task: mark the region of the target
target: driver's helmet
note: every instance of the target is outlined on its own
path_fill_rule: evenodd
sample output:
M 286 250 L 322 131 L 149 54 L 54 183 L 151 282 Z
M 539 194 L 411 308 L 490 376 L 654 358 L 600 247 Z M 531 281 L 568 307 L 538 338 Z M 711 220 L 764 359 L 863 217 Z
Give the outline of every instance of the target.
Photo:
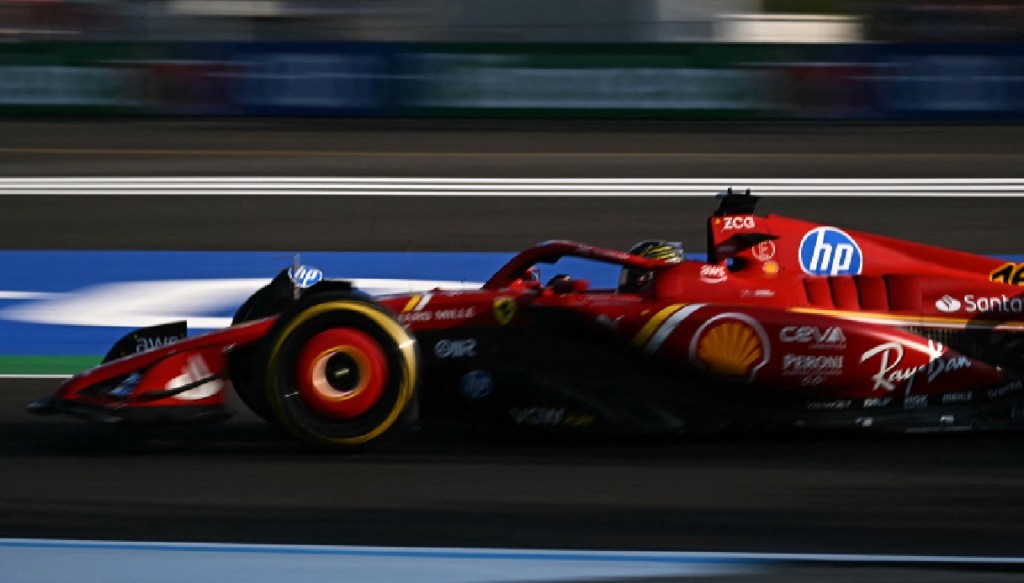
M 681 243 L 658 240 L 648 240 L 637 244 L 629 250 L 630 254 L 648 258 L 679 262 L 683 261 L 684 253 Z M 637 293 L 650 284 L 653 279 L 653 272 L 634 268 L 623 268 L 620 274 L 618 290 L 621 293 Z

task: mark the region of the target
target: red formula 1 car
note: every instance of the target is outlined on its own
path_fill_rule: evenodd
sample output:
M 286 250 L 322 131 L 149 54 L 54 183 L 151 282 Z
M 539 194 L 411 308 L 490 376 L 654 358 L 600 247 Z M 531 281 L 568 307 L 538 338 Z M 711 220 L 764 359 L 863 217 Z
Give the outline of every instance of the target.
M 672 434 L 740 428 L 804 427 L 915 431 L 1013 428 L 1024 424 L 1024 265 L 776 216 L 755 216 L 756 197 L 729 193 L 708 222 L 708 262 L 687 261 L 670 254 L 628 253 L 564 241 L 545 242 L 521 252 L 477 290 L 442 291 L 370 299 L 339 280 L 321 280 L 317 272 L 293 267 L 247 300 L 228 329 L 186 338 L 183 323 L 138 330 L 117 343 L 102 365 L 70 378 L 53 394 L 29 406 L 36 413 L 62 412 L 104 421 L 202 420 L 225 417 L 225 393 L 231 385 L 253 411 L 310 444 L 340 448 L 367 444 L 398 428 L 439 426 L 569 432 L 584 434 Z M 534 278 L 533 265 L 572 256 L 622 266 L 624 283 L 617 289 L 591 290 L 586 281 L 560 275 L 544 286 Z

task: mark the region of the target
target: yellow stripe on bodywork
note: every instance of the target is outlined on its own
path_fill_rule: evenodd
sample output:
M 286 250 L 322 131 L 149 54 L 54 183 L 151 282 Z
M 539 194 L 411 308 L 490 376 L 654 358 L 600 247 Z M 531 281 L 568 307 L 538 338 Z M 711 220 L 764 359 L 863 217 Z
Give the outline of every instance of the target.
M 404 312 L 408 312 L 414 309 L 421 299 L 423 295 L 419 294 L 414 294 L 409 300 L 406 304 L 401 311 Z
M 971 318 L 963 318 L 928 316 L 897 315 L 880 313 L 871 313 L 813 308 L 789 308 L 790 312 L 838 317 L 856 320 L 881 323 L 890 322 L 908 325 L 932 324 L 937 325 L 982 327 L 987 328 L 1024 328 L 1024 321 L 1016 320 L 983 320 Z
M 634 346 L 640 348 L 644 346 L 664 321 L 677 311 L 687 304 L 673 304 L 662 309 L 653 316 L 641 329 L 634 338 L 632 342 Z

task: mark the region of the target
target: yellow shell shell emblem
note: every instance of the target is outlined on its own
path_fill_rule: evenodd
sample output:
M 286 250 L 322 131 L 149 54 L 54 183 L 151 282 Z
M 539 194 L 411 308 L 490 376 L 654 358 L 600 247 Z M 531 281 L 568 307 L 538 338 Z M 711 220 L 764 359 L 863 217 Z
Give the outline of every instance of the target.
M 507 325 L 513 318 L 516 311 L 516 300 L 512 297 L 498 297 L 493 300 L 492 311 L 498 324 L 501 325 Z
M 712 323 L 699 331 L 694 344 L 692 354 L 694 360 L 706 367 L 709 373 L 716 376 L 737 379 L 752 380 L 757 371 L 767 360 L 767 351 L 763 335 L 750 324 L 742 320 L 724 316 L 721 320 Z

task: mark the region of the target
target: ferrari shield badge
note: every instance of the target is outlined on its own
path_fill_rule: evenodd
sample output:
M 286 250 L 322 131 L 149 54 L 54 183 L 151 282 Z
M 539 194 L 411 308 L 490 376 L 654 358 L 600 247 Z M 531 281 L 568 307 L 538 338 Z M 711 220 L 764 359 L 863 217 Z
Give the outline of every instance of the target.
M 498 297 L 493 300 L 492 309 L 493 313 L 498 324 L 505 325 L 509 323 L 514 317 L 516 309 L 516 300 L 512 297 Z

